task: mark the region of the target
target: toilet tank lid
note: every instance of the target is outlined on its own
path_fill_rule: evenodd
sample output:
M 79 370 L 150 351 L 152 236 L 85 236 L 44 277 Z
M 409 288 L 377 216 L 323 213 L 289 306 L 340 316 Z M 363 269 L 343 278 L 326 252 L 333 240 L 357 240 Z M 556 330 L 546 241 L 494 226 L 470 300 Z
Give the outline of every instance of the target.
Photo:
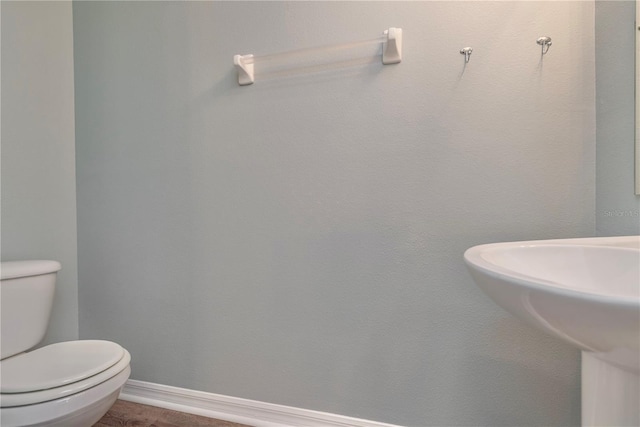
M 61 265 L 58 261 L 44 260 L 26 260 L 22 261 L 9 261 L 0 263 L 0 279 L 2 280 L 22 277 L 26 277 L 39 275 L 57 272 L 57 271 L 61 270 Z

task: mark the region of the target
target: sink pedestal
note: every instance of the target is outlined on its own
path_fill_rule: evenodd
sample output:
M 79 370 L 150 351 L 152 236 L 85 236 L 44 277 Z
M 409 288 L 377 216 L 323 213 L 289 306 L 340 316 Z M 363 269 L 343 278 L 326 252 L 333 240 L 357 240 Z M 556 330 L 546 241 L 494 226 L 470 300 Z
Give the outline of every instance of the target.
M 603 426 L 640 426 L 640 375 L 622 369 L 597 358 L 591 352 L 582 351 L 582 427 Z

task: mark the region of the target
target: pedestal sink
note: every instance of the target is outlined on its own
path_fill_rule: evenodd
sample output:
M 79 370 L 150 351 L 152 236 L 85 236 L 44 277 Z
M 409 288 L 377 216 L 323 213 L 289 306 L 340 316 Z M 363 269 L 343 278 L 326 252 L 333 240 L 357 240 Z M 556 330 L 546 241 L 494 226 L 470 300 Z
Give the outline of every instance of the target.
M 582 350 L 582 426 L 640 426 L 640 236 L 613 237 L 547 240 L 488 244 L 472 247 L 465 252 L 464 258 L 471 275 L 480 288 L 496 303 L 520 319 L 557 337 Z

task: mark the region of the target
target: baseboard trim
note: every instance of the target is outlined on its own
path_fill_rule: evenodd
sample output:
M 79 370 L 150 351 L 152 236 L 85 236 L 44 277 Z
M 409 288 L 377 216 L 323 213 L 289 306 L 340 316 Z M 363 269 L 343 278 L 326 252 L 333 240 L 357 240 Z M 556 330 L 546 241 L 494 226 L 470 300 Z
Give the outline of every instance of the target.
M 121 392 L 120 399 L 213 418 L 260 427 L 400 427 L 400 426 L 355 418 L 341 415 L 310 410 L 198 391 L 170 386 L 134 380 L 128 380 Z

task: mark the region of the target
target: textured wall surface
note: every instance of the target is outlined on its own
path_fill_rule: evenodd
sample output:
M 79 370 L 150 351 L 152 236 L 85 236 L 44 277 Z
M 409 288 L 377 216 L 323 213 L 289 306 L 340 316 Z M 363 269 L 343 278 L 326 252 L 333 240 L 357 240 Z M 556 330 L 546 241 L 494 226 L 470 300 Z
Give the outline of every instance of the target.
M 71 2 L 3 2 L 1 6 L 1 113 L 1 250 L 2 260 L 37 259 L 52 259 L 60 261 L 64 267 L 58 276 L 53 312 L 45 343 L 78 339 L 78 305 L 75 164 L 73 42 Z
M 407 425 L 556 426 L 579 425 L 579 351 L 526 326 L 497 307 L 477 289 L 465 269 L 461 254 L 472 245 L 497 241 L 589 236 L 595 233 L 595 159 L 594 6 L 592 2 L 116 2 L 76 2 L 74 8 L 81 337 L 113 339 L 132 351 L 134 379 Z M 393 26 L 404 28 L 404 60 L 400 65 L 382 66 L 375 47 L 350 49 L 350 62 L 338 51 L 256 66 L 256 84 L 239 88 L 232 64 L 233 54 L 262 54 L 370 38 Z M 553 46 L 543 59 L 535 40 L 544 34 L 553 37 Z M 467 45 L 475 48 L 468 66 L 458 51 Z
M 597 234 L 603 236 L 640 234 L 640 196 L 634 195 L 634 159 L 635 117 L 635 55 L 631 54 L 635 49 L 635 1 L 597 1 L 595 7 L 596 23 L 595 27 L 596 53 L 597 98 L 596 103 L 597 120 L 596 209 Z

